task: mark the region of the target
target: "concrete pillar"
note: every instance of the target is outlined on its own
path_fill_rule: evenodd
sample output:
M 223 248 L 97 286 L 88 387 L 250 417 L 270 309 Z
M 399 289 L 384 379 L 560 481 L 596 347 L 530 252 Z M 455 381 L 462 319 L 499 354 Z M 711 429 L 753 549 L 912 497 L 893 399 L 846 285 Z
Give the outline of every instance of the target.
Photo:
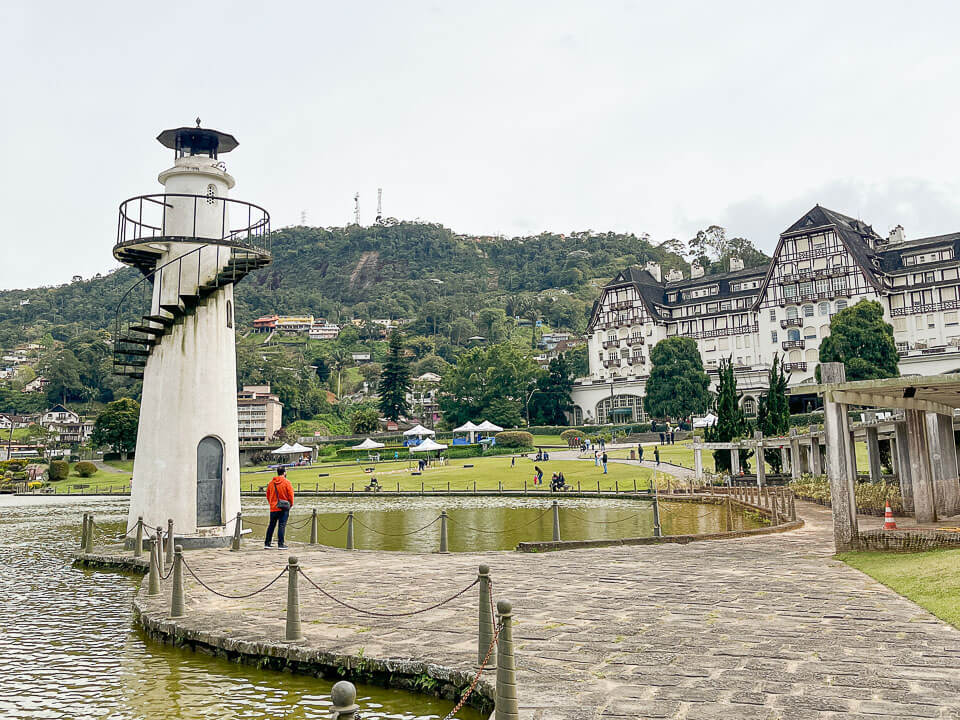
M 802 442 L 800 448 L 800 468 L 801 474 L 811 474 L 811 447 L 809 442 Z
M 494 621 L 490 585 L 489 565 L 480 565 L 478 574 L 479 584 L 479 621 L 478 644 L 478 667 L 494 667 L 496 663 L 495 659 L 496 647 L 491 648 L 494 632 Z
M 855 500 L 855 480 L 850 471 L 850 456 L 855 452 L 850 437 L 847 405 L 834 401 L 830 391 L 824 393 L 824 425 L 827 475 L 830 485 L 835 544 L 836 551 L 841 552 L 856 549 L 859 545 Z M 845 366 L 841 363 L 821 363 L 821 380 L 825 384 L 836 384 L 845 382 Z
M 908 409 L 905 412 L 908 446 L 907 453 L 910 465 L 910 473 L 916 523 L 921 524 L 935 522 L 937 518 L 934 499 L 933 480 L 930 464 L 930 448 L 927 432 L 927 425 L 924 411 Z
M 910 512 L 914 512 L 913 489 L 913 483 L 908 449 L 909 445 L 907 426 L 906 422 L 896 422 L 895 427 L 895 438 L 893 442 L 892 452 L 895 452 L 898 478 L 904 510 Z
M 287 570 L 288 578 L 288 587 L 285 632 L 285 641 L 292 642 L 304 639 L 301 627 L 299 592 L 298 586 L 299 566 L 297 557 L 289 556 Z
M 808 430 L 812 434 L 811 443 L 811 472 L 816 476 L 823 475 L 824 473 L 819 436 L 813 433 L 819 433 L 819 426 L 811 425 Z
M 892 437 L 887 439 L 889 445 L 891 462 L 891 471 L 896 475 L 899 471 L 899 466 L 897 454 L 896 439 Z
M 869 463 L 869 471 L 870 481 L 875 483 L 880 482 L 882 473 L 881 468 L 878 430 L 876 426 L 870 426 L 865 428 L 866 436 L 866 441 Z
M 739 448 L 735 447 L 730 450 L 731 470 L 731 474 L 734 478 L 740 475 L 740 469 Z
M 960 501 L 960 486 L 958 488 L 956 450 L 953 432 L 952 416 L 927 412 L 926 417 L 931 464 L 931 476 L 934 492 L 934 500 L 937 517 L 944 518 L 954 514 Z
M 445 510 L 442 510 L 440 517 L 440 530 L 439 553 L 444 554 L 448 553 L 448 537 L 447 514 Z
M 698 483 L 703 481 L 703 477 L 702 449 L 700 447 L 694 446 L 695 476 Z
M 795 427 L 790 430 L 790 446 L 791 468 L 791 474 L 792 480 L 796 481 L 800 479 L 801 471 L 800 448 L 800 443 L 797 437 L 797 431 Z
M 790 465 L 789 460 L 789 453 L 787 448 L 783 446 L 779 447 L 779 451 L 781 458 L 781 474 L 786 474 L 789 470 Z
M 762 443 L 763 439 L 762 432 L 758 430 L 754 434 L 754 438 L 756 445 L 755 456 L 757 459 L 756 463 L 757 469 L 757 486 L 761 487 L 766 485 L 765 464 L 764 452 Z
M 495 720 L 519 720 L 517 683 L 512 634 L 512 604 L 506 600 L 502 600 L 496 605 L 502 626 L 498 642 L 498 651 L 495 696 Z

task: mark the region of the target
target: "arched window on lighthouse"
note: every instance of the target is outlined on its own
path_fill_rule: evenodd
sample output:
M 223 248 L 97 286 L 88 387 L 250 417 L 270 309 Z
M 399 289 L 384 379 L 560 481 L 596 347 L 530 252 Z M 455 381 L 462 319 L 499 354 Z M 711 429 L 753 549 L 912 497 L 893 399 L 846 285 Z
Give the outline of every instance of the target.
M 206 191 L 206 200 L 207 204 L 212 205 L 216 204 L 217 200 L 217 190 L 215 184 L 208 184 Z
M 233 328 L 233 310 L 232 301 L 228 300 L 226 304 L 226 323 L 228 328 Z

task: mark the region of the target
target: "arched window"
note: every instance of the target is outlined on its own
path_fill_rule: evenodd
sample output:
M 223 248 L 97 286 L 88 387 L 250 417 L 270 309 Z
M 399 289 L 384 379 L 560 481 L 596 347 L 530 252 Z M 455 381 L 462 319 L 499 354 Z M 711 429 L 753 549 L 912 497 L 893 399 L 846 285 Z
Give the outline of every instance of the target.
M 228 300 L 226 304 L 226 323 L 228 328 L 233 328 L 233 310 L 232 301 Z
M 829 336 L 830 332 L 830 328 L 829 324 L 825 324 L 820 326 L 819 330 L 819 334 L 821 339 Z
M 617 395 L 612 398 L 607 396 L 596 405 L 597 419 L 598 424 L 638 421 L 646 420 L 642 407 L 642 398 L 634 395 Z
M 815 349 L 809 349 L 805 351 L 805 360 L 808 364 L 808 370 L 813 371 L 814 367 L 819 361 L 818 351 Z
M 804 338 L 807 340 L 815 340 L 817 337 L 817 329 L 813 326 L 807 326 L 804 330 Z
M 814 307 L 811 303 L 803 306 L 803 317 L 814 317 Z
M 821 302 L 818 306 L 818 311 L 820 316 L 826 316 L 830 314 L 830 306 L 829 302 Z
M 795 329 L 789 329 L 788 332 L 788 340 L 800 340 L 801 338 L 799 330 Z
M 216 204 L 217 200 L 217 187 L 213 184 L 208 184 L 206 191 L 206 200 L 207 204 L 212 205 Z
M 796 319 L 798 316 L 798 308 L 795 306 L 787 306 L 786 313 L 787 319 Z
M 625 360 L 629 359 L 630 355 L 630 349 L 626 347 L 622 348 L 621 347 L 620 353 L 621 359 Z
M 836 311 L 839 312 L 847 307 L 847 301 L 845 300 L 837 300 L 836 303 Z
M 757 404 L 755 399 L 748 396 L 743 399 L 742 406 L 743 411 L 745 415 L 750 416 L 755 416 L 757 413 Z

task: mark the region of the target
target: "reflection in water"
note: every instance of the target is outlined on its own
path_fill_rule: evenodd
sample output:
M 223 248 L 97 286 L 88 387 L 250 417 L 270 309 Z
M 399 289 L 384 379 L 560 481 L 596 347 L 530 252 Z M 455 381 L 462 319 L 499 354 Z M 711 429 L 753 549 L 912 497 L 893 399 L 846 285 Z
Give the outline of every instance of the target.
M 450 551 L 458 552 L 514 549 L 519 542 L 552 540 L 553 523 L 551 499 L 471 497 L 467 496 L 398 498 L 387 497 L 335 498 L 317 498 L 302 496 L 296 501 L 287 530 L 287 538 L 295 542 L 308 542 L 310 538 L 310 515 L 314 507 L 318 509 L 319 527 L 318 539 L 321 544 L 344 547 L 346 540 L 345 514 L 353 510 L 355 517 L 355 546 L 360 549 L 370 549 L 430 552 L 438 549 L 441 523 L 435 521 L 442 510 L 446 510 L 449 518 L 448 534 Z M 565 540 L 609 539 L 653 536 L 653 503 L 639 501 L 572 498 L 560 498 L 561 537 Z M 664 534 L 671 535 L 727 531 L 725 507 L 721 505 L 661 502 L 661 522 Z M 244 497 L 244 525 L 252 530 L 249 538 L 262 540 L 268 516 L 266 501 L 259 498 Z M 758 526 L 753 520 L 739 513 L 734 513 L 732 530 L 748 529 Z
M 140 580 L 115 573 L 83 571 L 70 568 L 69 553 L 78 546 L 80 518 L 83 510 L 95 511 L 98 523 L 119 531 L 126 518 L 126 499 L 20 498 L 2 495 L 0 501 L 0 677 L 4 691 L 0 698 L 0 717 L 24 719 L 55 718 L 107 718 L 123 720 L 166 718 L 185 720 L 217 718 L 328 718 L 330 682 L 313 678 L 270 672 L 147 641 L 132 629 L 131 602 Z M 409 720 L 441 717 L 453 707 L 448 701 L 359 685 L 360 703 L 364 720 Z M 466 709 L 456 716 L 462 720 L 480 720 L 481 714 Z

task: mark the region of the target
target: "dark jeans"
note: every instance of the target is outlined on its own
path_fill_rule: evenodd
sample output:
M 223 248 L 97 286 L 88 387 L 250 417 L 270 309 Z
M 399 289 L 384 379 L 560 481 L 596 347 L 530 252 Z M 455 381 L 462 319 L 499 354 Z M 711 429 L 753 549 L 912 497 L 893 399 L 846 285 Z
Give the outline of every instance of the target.
M 277 533 L 278 545 L 285 545 L 285 529 L 289 514 L 289 509 L 283 509 L 270 512 L 270 519 L 265 538 L 264 544 L 267 546 L 271 545 L 274 529 L 277 528 Z

